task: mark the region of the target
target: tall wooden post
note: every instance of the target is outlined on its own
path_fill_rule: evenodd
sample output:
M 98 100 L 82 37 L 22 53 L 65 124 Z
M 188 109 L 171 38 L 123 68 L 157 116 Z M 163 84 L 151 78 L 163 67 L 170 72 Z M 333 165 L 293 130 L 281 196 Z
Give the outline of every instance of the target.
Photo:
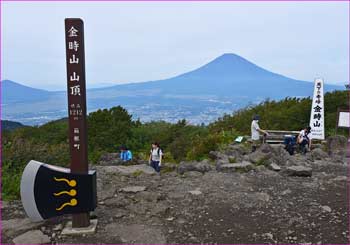
M 68 113 L 69 119 L 69 140 L 71 161 L 70 166 L 71 173 L 88 174 L 87 138 L 86 113 L 86 92 L 85 69 L 84 37 L 84 31 L 83 20 L 76 18 L 67 18 L 65 21 L 66 56 L 67 74 Z M 87 227 L 91 224 L 90 223 L 89 213 L 72 214 L 72 228 Z

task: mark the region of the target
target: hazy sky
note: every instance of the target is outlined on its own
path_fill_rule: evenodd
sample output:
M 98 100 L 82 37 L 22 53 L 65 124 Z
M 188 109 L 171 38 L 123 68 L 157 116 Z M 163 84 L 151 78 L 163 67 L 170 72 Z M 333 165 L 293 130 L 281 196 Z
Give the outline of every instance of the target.
M 347 2 L 245 2 L 63 2 L 2 2 L 2 70 L 1 79 L 10 79 L 30 86 L 52 90 L 66 90 L 64 17 L 81 17 L 85 22 L 86 67 L 88 88 L 102 85 L 163 79 L 195 69 L 224 53 L 235 53 L 266 69 L 292 78 L 311 81 L 316 77 L 323 77 L 327 83 L 344 83 L 349 77 L 349 9 Z

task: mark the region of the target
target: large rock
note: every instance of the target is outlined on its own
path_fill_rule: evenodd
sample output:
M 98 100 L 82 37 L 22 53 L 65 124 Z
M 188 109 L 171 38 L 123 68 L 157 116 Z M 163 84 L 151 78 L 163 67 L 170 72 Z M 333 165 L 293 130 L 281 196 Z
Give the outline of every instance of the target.
M 320 148 L 317 148 L 311 151 L 311 155 L 313 160 L 323 160 L 329 157 L 327 153 L 325 152 Z
M 134 165 L 147 164 L 147 161 L 139 159 L 135 157 L 133 157 L 133 159 L 129 161 L 122 161 L 120 158 L 120 154 L 118 153 L 106 153 L 101 156 L 99 161 L 99 165 L 103 166 L 107 166 L 124 165 Z
M 272 153 L 270 152 L 263 152 L 259 150 L 256 151 L 244 157 L 244 160 L 251 162 L 258 165 L 266 165 L 268 164 L 270 159 L 271 159 Z
M 327 138 L 327 150 L 329 155 L 333 158 L 337 159 L 342 160 L 346 157 L 347 143 L 347 138 L 343 136 L 332 136 Z
M 272 150 L 272 156 L 270 160 L 270 161 L 279 165 L 282 166 L 286 165 L 286 163 L 292 161 L 293 156 L 292 156 L 285 150 L 285 146 L 282 144 L 279 144 L 271 146 Z
M 147 174 L 150 175 L 156 174 L 155 170 L 151 167 L 149 165 L 143 164 L 139 164 L 141 165 L 120 166 L 95 166 L 95 167 L 98 171 L 99 175 L 110 174 L 118 174 L 127 176 L 134 175 L 141 173 Z
M 44 222 L 32 222 L 27 218 L 23 218 L 25 219 L 18 219 L 2 220 L 2 232 L 9 236 L 11 236 L 17 234 L 17 233 L 33 229 L 40 227 L 43 223 Z
M 120 154 L 118 153 L 108 153 L 104 154 L 100 157 L 99 164 L 102 165 L 106 166 L 111 165 L 120 165 L 125 164 L 120 158 Z
M 281 169 L 281 167 L 275 163 L 271 163 L 269 166 L 270 169 L 274 171 L 280 171 Z
M 273 152 L 273 147 L 269 144 L 265 143 L 261 145 L 258 149 L 260 151 L 264 153 L 269 153 Z
M 244 161 L 240 163 L 229 163 L 220 165 L 217 169 L 218 171 L 225 172 L 246 172 L 251 170 L 254 168 L 253 164 L 249 162 Z
M 213 160 L 216 160 L 225 162 L 229 162 L 229 156 L 221 152 L 217 151 L 210 151 L 209 154 L 209 158 Z
M 177 173 L 183 174 L 186 172 L 191 171 L 195 171 L 203 173 L 210 171 L 212 168 L 208 161 L 205 160 L 201 162 L 181 162 L 178 167 L 177 171 L 179 172 Z
M 14 244 L 44 244 L 49 243 L 51 242 L 49 237 L 46 235 L 41 232 L 43 231 L 37 230 L 32 230 L 34 231 L 29 231 L 13 239 Z
M 127 193 L 134 193 L 141 192 L 146 190 L 146 187 L 144 186 L 130 186 L 128 187 L 122 188 L 120 191 Z
M 301 166 L 289 166 L 291 167 L 287 167 L 285 173 L 289 176 L 294 176 L 307 177 L 311 177 L 312 175 L 312 168 Z
M 229 161 L 230 159 L 234 159 L 238 162 L 243 160 L 243 156 L 249 153 L 250 151 L 251 150 L 247 148 L 240 144 L 231 144 L 227 146 L 228 147 L 224 150 L 224 154 L 228 157 Z M 224 160 L 226 158 L 220 157 Z

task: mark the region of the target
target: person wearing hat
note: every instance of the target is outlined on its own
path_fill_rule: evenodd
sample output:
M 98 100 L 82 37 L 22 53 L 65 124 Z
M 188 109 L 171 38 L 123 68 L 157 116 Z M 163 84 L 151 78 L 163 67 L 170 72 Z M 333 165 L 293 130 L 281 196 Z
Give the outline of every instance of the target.
M 309 137 L 309 135 L 311 131 L 311 127 L 309 126 L 306 127 L 300 131 L 297 141 L 300 146 L 302 155 L 303 154 L 306 154 L 307 150 L 307 148 L 311 149 L 311 141 Z
M 262 133 L 264 135 L 268 135 L 268 132 L 260 128 L 259 124 L 258 123 L 260 118 L 259 115 L 254 115 L 251 125 L 251 130 L 252 148 L 252 152 L 254 152 L 260 144 L 261 143 L 260 138 L 260 133 Z

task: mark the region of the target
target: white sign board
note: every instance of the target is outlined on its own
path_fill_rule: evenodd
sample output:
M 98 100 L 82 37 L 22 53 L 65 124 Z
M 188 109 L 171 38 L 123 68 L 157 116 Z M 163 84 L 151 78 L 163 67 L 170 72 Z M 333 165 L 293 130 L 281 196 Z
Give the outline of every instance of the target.
M 319 139 L 323 140 L 325 139 L 324 126 L 324 97 L 323 90 L 324 92 L 323 85 L 324 87 L 323 79 L 318 78 L 315 81 L 313 99 L 312 103 L 310 121 L 311 132 L 310 137 L 312 139 Z
M 338 123 L 338 127 L 341 127 L 350 128 L 350 112 L 340 111 L 339 114 Z

